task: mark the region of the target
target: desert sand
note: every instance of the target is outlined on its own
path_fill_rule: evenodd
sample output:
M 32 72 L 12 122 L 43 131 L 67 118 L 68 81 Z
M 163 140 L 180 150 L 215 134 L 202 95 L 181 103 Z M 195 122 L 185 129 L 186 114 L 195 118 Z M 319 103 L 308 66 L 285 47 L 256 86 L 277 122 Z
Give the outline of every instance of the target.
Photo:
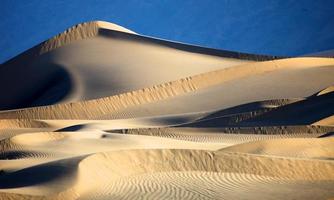
M 95 21 L 77 25 L 0 65 L 0 172 L 0 199 L 333 199 L 334 193 L 334 58 L 315 53 L 310 56 L 287 58 L 240 53 L 207 48 L 144 36 L 122 27 L 108 22 Z

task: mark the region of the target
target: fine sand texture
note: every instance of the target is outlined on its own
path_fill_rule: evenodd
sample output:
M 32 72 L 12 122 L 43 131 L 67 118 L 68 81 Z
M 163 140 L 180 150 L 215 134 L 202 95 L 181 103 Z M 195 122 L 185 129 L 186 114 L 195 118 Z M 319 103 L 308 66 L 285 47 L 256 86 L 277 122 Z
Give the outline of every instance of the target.
M 0 199 L 107 199 L 157 199 L 225 199 L 229 200 L 250 199 L 297 200 L 334 199 L 334 58 L 322 53 L 302 57 L 286 58 L 226 51 L 195 46 L 143 36 L 120 26 L 108 22 L 94 21 L 77 25 L 0 65 Z

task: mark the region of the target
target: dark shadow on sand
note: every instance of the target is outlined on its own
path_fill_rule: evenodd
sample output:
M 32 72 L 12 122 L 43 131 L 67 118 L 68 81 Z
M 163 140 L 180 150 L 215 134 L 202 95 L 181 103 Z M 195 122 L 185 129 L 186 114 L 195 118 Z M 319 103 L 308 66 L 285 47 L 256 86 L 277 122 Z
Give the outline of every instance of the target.
M 23 65 L 2 65 L 0 68 L 0 91 L 2 95 L 0 99 L 0 110 L 6 110 L 48 105 L 54 104 L 65 98 L 70 92 L 73 86 L 70 73 L 65 68 L 60 65 L 51 63 L 46 65 L 42 60 L 48 59 L 46 54 L 42 59 Z
M 66 159 L 58 161 L 51 162 L 27 168 L 13 172 L 4 172 L 0 173 L 0 189 L 6 189 L 22 187 L 31 186 L 44 183 L 51 182 L 52 180 L 65 178 L 72 174 L 76 172 L 78 164 L 82 158 L 78 157 L 76 158 Z

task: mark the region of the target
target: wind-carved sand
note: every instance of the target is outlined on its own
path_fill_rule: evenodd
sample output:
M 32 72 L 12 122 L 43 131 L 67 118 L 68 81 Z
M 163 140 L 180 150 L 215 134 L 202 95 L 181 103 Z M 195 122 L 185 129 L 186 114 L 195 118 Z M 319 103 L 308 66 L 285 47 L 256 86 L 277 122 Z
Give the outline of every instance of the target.
M 152 38 L 140 35 L 114 24 L 99 21 L 79 24 L 4 63 L 0 67 L 0 126 L 0 199 L 330 199 L 334 198 L 334 88 L 334 59 L 324 56 L 285 58 L 240 53 L 211 49 Z

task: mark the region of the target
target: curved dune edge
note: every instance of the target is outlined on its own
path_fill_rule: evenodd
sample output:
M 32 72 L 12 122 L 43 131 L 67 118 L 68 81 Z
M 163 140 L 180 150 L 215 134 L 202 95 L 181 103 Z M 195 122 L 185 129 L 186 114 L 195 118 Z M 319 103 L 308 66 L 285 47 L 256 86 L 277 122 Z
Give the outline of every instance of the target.
M 67 135 L 56 132 L 40 132 L 38 133 L 28 133 L 22 134 L 15 136 L 10 139 L 12 143 L 24 145 L 34 145 L 48 142 L 52 142 L 61 140 L 66 139 Z
M 269 61 L 253 64 L 248 64 L 206 73 L 155 86 L 114 96 L 93 100 L 74 103 L 60 104 L 10 111 L 0 112 L 0 117 L 4 119 L 7 118 L 20 118 L 43 119 L 93 119 L 116 111 L 122 109 L 132 106 L 150 103 L 192 92 L 233 80 L 251 76 L 269 73 L 281 69 L 308 68 L 313 67 L 330 66 L 334 65 L 333 59 L 315 58 L 295 58 L 293 59 L 284 59 L 277 61 Z M 314 65 L 316 61 L 318 65 Z
M 317 139 L 313 138 L 283 138 L 285 139 L 280 139 L 266 140 L 244 143 L 221 149 L 220 151 L 229 152 L 234 152 L 256 154 L 267 155 L 289 157 L 307 158 L 314 159 L 332 159 L 334 156 L 334 148 L 331 147 L 334 142 L 334 138 L 321 138 Z M 282 144 L 284 144 L 284 148 L 282 148 Z

